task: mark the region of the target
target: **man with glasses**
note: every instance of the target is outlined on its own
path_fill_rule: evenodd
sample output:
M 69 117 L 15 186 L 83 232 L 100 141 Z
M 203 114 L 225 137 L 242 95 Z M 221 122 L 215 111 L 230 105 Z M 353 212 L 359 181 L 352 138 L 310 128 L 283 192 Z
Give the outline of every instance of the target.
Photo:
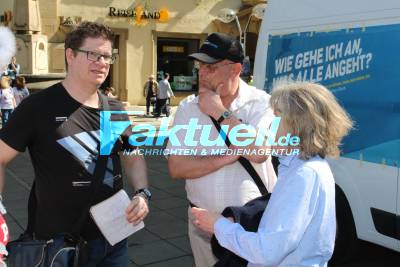
M 219 33 L 210 34 L 201 47 L 199 53 L 190 54 L 189 58 L 199 61 L 199 96 L 189 96 L 180 103 L 175 116 L 174 125 L 187 125 L 192 117 L 198 120 L 197 124 L 203 127 L 210 124 L 211 130 L 208 140 L 216 140 L 219 134 L 210 117 L 222 126 L 228 126 L 231 130 L 234 126 L 244 123 L 257 128 L 262 127 L 267 129 L 272 120 L 273 114 L 269 106 L 269 96 L 263 91 L 247 85 L 240 77 L 244 57 L 242 46 L 235 38 Z M 222 152 L 216 155 L 209 153 L 219 147 L 202 145 L 200 131 L 195 131 L 191 132 L 198 154 L 189 156 L 185 155 L 172 154 L 168 155 L 168 165 L 171 176 L 176 179 L 186 179 L 186 186 L 187 196 L 191 206 L 195 206 L 219 213 L 227 206 L 241 206 L 250 200 L 260 196 L 260 191 L 252 178 L 238 161 L 239 155 L 227 155 Z M 189 209 L 188 215 L 189 219 L 188 225 L 190 242 L 197 267 L 213 266 L 216 260 L 212 253 L 210 243 L 210 237 L 196 229 L 192 221 L 193 217 Z M 267 187 L 270 192 L 277 179 L 269 157 L 265 155 L 244 155 L 250 161 Z M 176 148 L 191 149 L 185 142 L 189 130 L 176 132 L 177 139 L 181 141 L 179 147 L 169 142 L 167 148 L 171 151 Z M 239 147 L 244 150 L 255 148 L 254 144 Z
M 96 172 L 98 177 L 94 175 L 99 158 L 100 142 L 100 111 L 107 106 L 111 110 L 123 110 L 122 104 L 114 99 L 108 99 L 99 93 L 98 88 L 105 80 L 115 59 L 112 48 L 114 36 L 110 28 L 99 23 L 91 22 L 83 22 L 65 38 L 65 58 L 67 69 L 67 75 L 63 81 L 29 97 L 23 101 L 10 119 L 9 124 L 0 131 L 0 193 L 3 189 L 5 165 L 28 147 L 35 172 L 34 191 L 31 192 L 30 204 L 35 202 L 33 231 L 37 239 L 48 240 L 62 233 L 70 233 L 78 220 L 85 214 L 86 219 L 80 232 L 81 237 L 88 241 L 89 259 L 87 266 L 128 266 L 127 239 L 111 246 L 106 240 L 90 217 L 86 207 L 102 201 L 112 196 L 122 188 L 122 164 L 128 177 L 136 192 L 125 212 L 127 220 L 133 224 L 137 224 L 143 220 L 148 213 L 148 201 L 151 195 L 147 188 L 147 172 L 143 156 L 127 156 L 119 155 L 120 149 L 128 149 L 128 133 L 124 133 L 117 141 L 113 150 L 103 165 L 104 172 Z M 130 120 L 126 116 L 122 120 Z

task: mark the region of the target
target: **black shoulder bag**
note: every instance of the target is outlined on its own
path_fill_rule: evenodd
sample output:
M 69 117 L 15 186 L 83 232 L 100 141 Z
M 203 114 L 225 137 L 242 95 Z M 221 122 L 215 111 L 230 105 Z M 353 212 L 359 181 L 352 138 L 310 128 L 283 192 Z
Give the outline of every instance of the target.
M 262 195 L 248 202 L 243 207 L 228 207 L 223 210 L 222 215 L 225 217 L 232 217 L 236 223 L 239 223 L 246 231 L 257 232 L 260 221 L 271 195 L 266 188 L 259 175 L 250 162 L 250 161 L 241 156 L 238 160 L 241 165 L 245 168 L 256 184 Z M 227 266 L 225 267 L 247 266 L 248 261 L 240 257 L 229 250 L 221 246 L 215 236 L 213 234 L 211 241 L 212 251 L 218 260 L 214 267 L 220 267 Z M 210 117 L 218 131 L 220 135 L 224 137 L 227 147 L 231 146 L 228 136 L 223 131 L 218 123 L 211 115 Z
M 80 235 L 81 231 L 87 220 L 90 208 L 106 171 L 108 156 L 102 156 L 99 153 L 93 176 L 94 177 L 90 187 L 91 190 L 88 204 L 77 221 L 73 226 L 70 233 L 61 233 L 49 240 L 39 240 L 35 238 L 34 231 L 35 218 L 37 203 L 35 192 L 35 181 L 33 184 L 30 193 L 28 204 L 28 223 L 26 231 L 17 239 L 7 244 L 8 256 L 6 262 L 8 267 L 51 267 L 55 266 L 60 267 L 82 267 L 87 266 L 88 258 L 88 252 L 87 243 Z M 98 94 L 103 104 L 103 110 L 109 110 L 108 100 L 104 95 Z

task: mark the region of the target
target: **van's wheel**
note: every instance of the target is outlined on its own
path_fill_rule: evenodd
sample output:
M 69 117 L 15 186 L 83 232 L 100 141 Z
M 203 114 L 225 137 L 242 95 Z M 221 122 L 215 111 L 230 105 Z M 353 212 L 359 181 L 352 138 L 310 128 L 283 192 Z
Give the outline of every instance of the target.
M 336 185 L 336 212 L 337 228 L 335 244 L 334 252 L 329 264 L 339 264 L 347 262 L 356 256 L 359 245 L 359 242 L 356 234 L 356 230 L 354 221 L 352 213 L 348 202 L 344 194 L 340 188 Z

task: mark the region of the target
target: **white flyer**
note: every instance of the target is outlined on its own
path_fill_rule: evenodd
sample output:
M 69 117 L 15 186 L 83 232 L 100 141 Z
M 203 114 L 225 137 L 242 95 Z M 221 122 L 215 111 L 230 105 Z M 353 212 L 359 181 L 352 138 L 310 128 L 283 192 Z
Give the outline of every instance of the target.
M 121 189 L 121 190 L 111 197 L 95 205 L 90 208 L 90 213 L 95 222 L 104 236 L 111 245 L 114 245 L 119 242 L 136 232 L 144 227 L 143 221 L 135 226 L 127 221 L 125 211 L 131 201 L 125 191 Z

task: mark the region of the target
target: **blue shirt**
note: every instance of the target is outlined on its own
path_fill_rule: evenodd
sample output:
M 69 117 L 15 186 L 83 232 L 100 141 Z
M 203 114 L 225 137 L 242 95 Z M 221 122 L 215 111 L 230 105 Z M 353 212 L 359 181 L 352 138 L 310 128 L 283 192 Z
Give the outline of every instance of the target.
M 316 157 L 306 161 L 294 156 L 280 157 L 279 176 L 270 200 L 261 220 L 257 233 L 245 231 L 242 226 L 223 218 L 218 219 L 214 226 L 215 234 L 220 244 L 250 262 L 248 266 L 326 266 L 333 253 L 336 229 L 335 202 L 335 183 L 329 166 L 326 160 Z

